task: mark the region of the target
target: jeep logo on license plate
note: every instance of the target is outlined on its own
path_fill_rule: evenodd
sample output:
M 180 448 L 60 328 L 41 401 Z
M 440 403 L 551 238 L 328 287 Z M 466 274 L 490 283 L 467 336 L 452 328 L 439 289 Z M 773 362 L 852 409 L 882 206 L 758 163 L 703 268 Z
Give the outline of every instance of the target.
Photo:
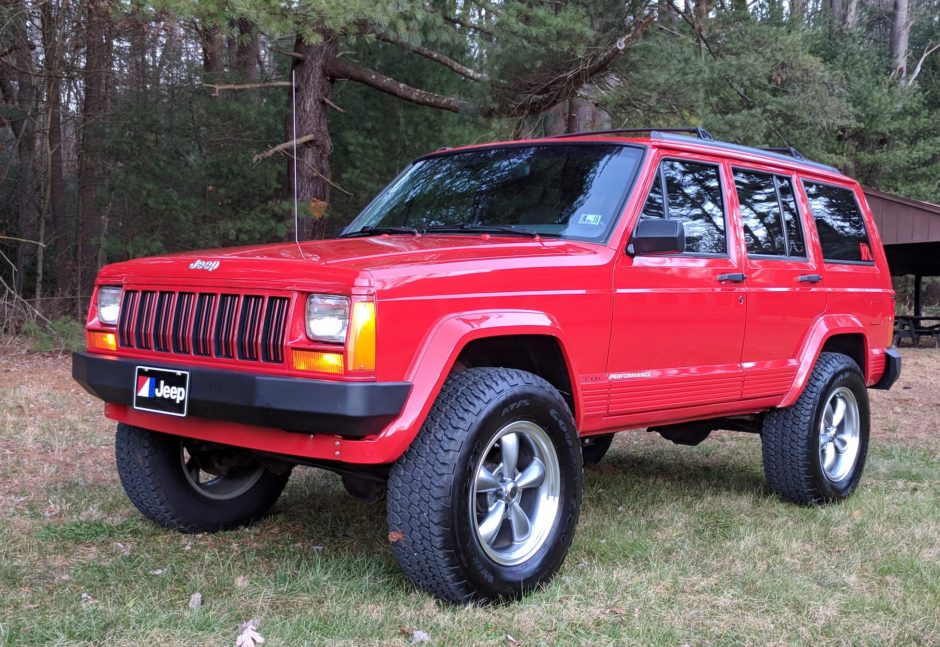
M 136 368 L 133 405 L 135 409 L 178 416 L 186 416 L 188 407 L 189 379 L 189 371 L 177 371 L 139 366 Z

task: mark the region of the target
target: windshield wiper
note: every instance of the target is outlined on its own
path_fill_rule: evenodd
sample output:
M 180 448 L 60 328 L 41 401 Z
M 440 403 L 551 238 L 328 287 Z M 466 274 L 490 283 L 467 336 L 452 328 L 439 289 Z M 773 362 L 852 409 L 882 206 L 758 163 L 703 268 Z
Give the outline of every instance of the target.
M 378 227 L 364 226 L 358 230 L 342 234 L 338 236 L 339 238 L 358 237 L 386 234 L 408 234 L 418 236 L 420 232 L 413 227 L 404 226 L 382 227 Z
M 533 231 L 518 229 L 509 226 L 480 224 L 472 223 L 462 223 L 451 225 L 436 225 L 425 228 L 425 233 L 438 232 L 464 232 L 504 234 L 535 238 L 540 237 L 539 233 Z

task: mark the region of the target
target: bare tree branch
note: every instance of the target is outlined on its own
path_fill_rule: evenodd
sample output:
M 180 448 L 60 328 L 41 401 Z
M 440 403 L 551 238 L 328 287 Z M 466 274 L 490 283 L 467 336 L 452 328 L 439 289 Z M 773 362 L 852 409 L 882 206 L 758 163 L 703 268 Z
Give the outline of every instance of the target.
M 12 236 L 0 235 L 0 239 L 31 244 L 35 245 L 42 248 L 47 246 L 42 242 L 15 237 Z
M 475 81 L 480 82 L 485 80 L 485 76 L 481 73 L 466 66 L 438 52 L 434 51 L 422 46 L 410 43 L 379 29 L 372 29 L 371 32 L 380 41 L 396 45 L 441 65 L 468 79 Z
M 940 49 L 940 43 L 933 46 L 928 46 L 918 61 L 914 69 L 909 78 L 902 80 L 902 85 L 905 87 L 910 87 L 914 82 L 922 70 L 923 65 L 927 58 L 934 52 Z
M 366 85 L 409 102 L 457 113 L 476 112 L 477 108 L 471 103 L 455 98 L 418 89 L 347 60 L 336 58 L 328 63 L 330 74 L 337 78 L 352 80 Z
M 221 91 L 232 90 L 241 90 L 274 87 L 290 87 L 292 82 L 286 81 L 272 81 L 268 82 L 243 84 L 202 84 L 205 86 L 213 89 L 212 96 L 219 96 Z
M 441 14 L 442 19 L 446 22 L 464 28 L 464 29 L 476 31 L 486 36 L 490 40 L 496 37 L 493 32 L 481 26 L 466 22 L 457 17 L 445 14 Z
M 261 161 L 278 153 L 282 153 L 291 149 L 295 146 L 299 146 L 307 142 L 312 141 L 316 138 L 316 135 L 308 134 L 286 142 L 277 145 L 267 150 L 257 154 L 252 159 L 252 163 L 256 164 Z
M 645 27 L 655 18 L 655 14 L 649 14 L 633 24 L 632 29 L 601 53 L 583 62 L 574 68 L 523 92 L 524 98 L 508 106 L 496 107 L 483 111 L 484 116 L 492 117 L 499 116 L 521 117 L 540 113 L 572 97 L 593 77 L 605 71 L 623 52 L 629 42 L 636 38 Z

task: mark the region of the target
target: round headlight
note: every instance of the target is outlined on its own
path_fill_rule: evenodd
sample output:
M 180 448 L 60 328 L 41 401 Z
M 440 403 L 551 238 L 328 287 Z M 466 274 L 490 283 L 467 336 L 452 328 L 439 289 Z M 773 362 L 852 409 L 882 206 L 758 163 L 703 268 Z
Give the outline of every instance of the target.
M 97 303 L 97 314 L 99 322 L 106 325 L 114 325 L 117 323 L 119 316 L 122 292 L 122 288 L 118 287 L 101 287 L 98 292 Z
M 311 340 L 341 343 L 345 341 L 349 317 L 349 301 L 347 297 L 331 295 L 309 295 L 306 306 L 306 331 Z

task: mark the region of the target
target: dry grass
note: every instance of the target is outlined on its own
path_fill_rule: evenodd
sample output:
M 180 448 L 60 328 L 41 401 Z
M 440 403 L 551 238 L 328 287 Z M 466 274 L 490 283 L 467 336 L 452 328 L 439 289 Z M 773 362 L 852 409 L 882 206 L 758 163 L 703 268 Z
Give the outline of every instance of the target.
M 550 586 L 515 605 L 455 608 L 416 592 L 396 567 L 385 539 L 384 508 L 349 500 L 333 475 L 298 469 L 274 515 L 253 528 L 227 534 L 184 536 L 157 528 L 143 520 L 123 496 L 112 463 L 113 426 L 101 416 L 101 406 L 71 381 L 66 357 L 30 355 L 5 346 L 0 373 L 0 644 L 234 645 L 238 623 L 257 617 L 268 645 L 325 644 L 408 644 L 413 629 L 427 631 L 433 644 L 540 645 L 544 644 L 659 645 L 769 644 L 940 645 L 940 350 L 904 349 L 904 375 L 892 392 L 873 392 L 874 435 L 868 470 L 858 493 L 844 505 L 809 510 L 782 503 L 767 491 L 760 469 L 758 438 L 722 432 L 698 448 L 679 447 L 642 432 L 623 434 L 601 466 L 588 474 L 581 524 L 566 566 Z M 190 611 L 186 604 L 194 591 L 203 593 L 203 607 Z

